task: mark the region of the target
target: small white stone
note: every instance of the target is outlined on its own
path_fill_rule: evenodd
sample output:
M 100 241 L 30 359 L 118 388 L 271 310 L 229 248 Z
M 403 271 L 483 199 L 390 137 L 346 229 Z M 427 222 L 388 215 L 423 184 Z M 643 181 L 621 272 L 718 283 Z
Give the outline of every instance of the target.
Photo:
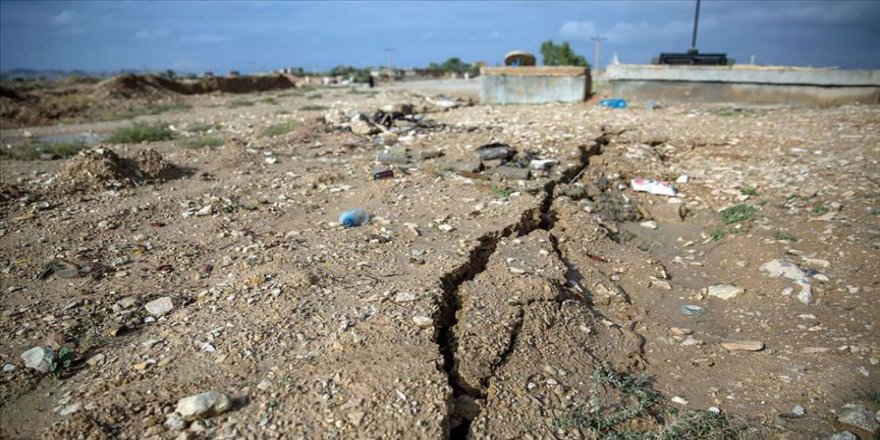
M 455 229 L 453 226 L 443 223 L 445 224 L 441 224 L 437 227 L 442 231 L 447 232 L 450 232 L 454 230 Z
M 412 320 L 416 325 L 423 328 L 427 328 L 433 326 L 434 322 L 432 318 L 424 316 L 416 316 L 412 318 Z
M 49 372 L 51 369 L 52 362 L 54 355 L 53 351 L 47 347 L 34 347 L 22 353 L 21 357 L 24 361 L 26 367 L 45 373 Z
M 795 405 L 792 410 L 792 414 L 796 416 L 804 416 L 805 414 L 805 409 L 800 405 Z
M 213 391 L 203 393 L 186 397 L 179 400 L 176 407 L 176 412 L 180 414 L 184 419 L 191 420 L 204 417 L 209 417 L 220 414 L 228 410 L 232 407 L 232 400 L 225 393 Z
M 160 317 L 166 314 L 171 311 L 174 307 L 173 303 L 170 297 L 162 297 L 147 303 L 144 306 L 147 311 L 151 315 L 156 317 Z
M 9 373 L 17 369 L 17 368 L 14 364 L 8 363 L 4 365 L 2 369 L 3 373 Z
M 682 405 L 688 405 L 689 403 L 689 401 L 679 396 L 675 396 L 670 400 L 674 403 L 676 403 Z
M 658 228 L 658 224 L 654 221 L 645 221 L 640 223 L 641 227 L 654 230 Z
M 745 289 L 740 287 L 728 284 L 716 284 L 708 287 L 706 293 L 709 296 L 718 298 L 723 300 L 727 300 L 736 297 L 736 296 L 745 292 Z
M 197 216 L 207 216 L 212 214 L 213 212 L 213 206 L 211 205 L 207 205 L 195 212 L 196 217 Z
M 395 294 L 393 301 L 396 303 L 401 303 L 412 302 L 417 300 L 417 296 L 410 292 L 400 291 Z

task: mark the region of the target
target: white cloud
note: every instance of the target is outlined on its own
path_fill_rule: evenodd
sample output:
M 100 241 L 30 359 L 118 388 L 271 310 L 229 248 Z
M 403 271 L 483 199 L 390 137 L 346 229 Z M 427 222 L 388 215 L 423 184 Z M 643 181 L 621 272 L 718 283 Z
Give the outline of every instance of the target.
M 229 41 L 229 38 L 223 36 L 207 34 L 197 34 L 193 35 L 186 35 L 181 38 L 181 42 L 192 43 L 197 43 L 212 44 L 221 43 Z
M 172 33 L 166 29 L 157 29 L 155 30 L 141 30 L 135 33 L 134 36 L 139 39 L 154 39 L 167 37 Z
M 75 16 L 73 12 L 69 10 L 64 10 L 61 12 L 52 19 L 52 21 L 55 25 L 62 26 L 67 26 L 73 24 L 75 20 Z
M 596 35 L 597 33 L 595 24 L 591 21 L 566 21 L 559 30 L 559 35 L 566 38 L 574 39 L 587 40 Z

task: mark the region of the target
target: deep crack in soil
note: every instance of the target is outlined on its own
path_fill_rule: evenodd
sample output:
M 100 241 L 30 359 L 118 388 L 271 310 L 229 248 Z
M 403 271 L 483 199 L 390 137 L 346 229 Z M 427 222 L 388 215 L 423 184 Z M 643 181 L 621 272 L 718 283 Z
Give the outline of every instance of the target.
M 477 401 L 486 398 L 491 380 L 498 368 L 504 365 L 514 351 L 525 320 L 526 309 L 532 302 L 524 304 L 519 308 L 511 333 L 510 342 L 492 366 L 490 375 L 480 380 L 479 389 L 469 386 L 463 381 L 458 371 L 456 362 L 457 346 L 455 331 L 461 306 L 460 288 L 463 283 L 473 280 L 476 276 L 485 271 L 490 257 L 494 254 L 500 240 L 515 234 L 522 237 L 536 230 L 552 230 L 556 217 L 552 209 L 555 186 L 560 183 L 575 183 L 588 167 L 590 157 L 601 154 L 601 149 L 610 142 L 610 136 L 620 134 L 606 132 L 603 126 L 603 132 L 588 146 L 580 146 L 579 165 L 555 180 L 549 181 L 543 189 L 543 199 L 538 210 L 532 209 L 523 212 L 518 222 L 480 237 L 476 246 L 470 251 L 467 261 L 441 278 L 443 293 L 437 318 L 438 326 L 436 341 L 443 359 L 442 368 L 448 378 L 448 382 L 453 392 L 447 403 L 446 432 L 449 439 L 465 439 L 469 437 L 472 421 L 480 414 L 481 408 Z M 553 250 L 568 269 L 566 276 L 577 272 L 558 246 L 556 237 L 551 234 Z

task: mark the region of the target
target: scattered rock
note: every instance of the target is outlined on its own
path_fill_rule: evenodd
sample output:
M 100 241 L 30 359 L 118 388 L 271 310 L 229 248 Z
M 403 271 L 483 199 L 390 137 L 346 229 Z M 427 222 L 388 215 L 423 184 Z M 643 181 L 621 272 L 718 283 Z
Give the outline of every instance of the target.
M 725 342 L 721 343 L 722 347 L 723 347 L 729 351 L 759 351 L 763 350 L 765 346 L 763 342 L 757 341 L 734 341 L 732 342 Z
M 10 363 L 6 363 L 2 368 L 2 372 L 5 373 L 9 373 L 14 371 L 17 369 L 16 365 Z
M 372 135 L 381 132 L 381 129 L 377 126 L 365 115 L 358 113 L 351 117 L 349 121 L 349 125 L 353 133 L 360 135 Z
M 400 291 L 395 294 L 393 301 L 396 303 L 401 303 L 412 302 L 417 300 L 417 296 L 410 292 Z
M 828 440 L 859 440 L 857 436 L 848 431 L 841 431 L 843 432 L 838 432 L 830 436 Z
M 851 403 L 843 406 L 836 421 L 842 424 L 852 426 L 864 431 L 874 434 L 880 427 L 874 413 L 868 410 L 863 403 Z
M 800 405 L 795 405 L 792 410 L 792 414 L 798 417 L 801 417 L 805 415 L 805 409 Z
M 145 304 L 144 307 L 150 315 L 156 317 L 160 317 L 166 314 L 171 311 L 174 307 L 171 297 L 162 297 Z
M 691 335 L 694 331 L 691 329 L 675 327 L 672 327 L 670 330 L 674 335 L 679 336 L 684 336 Z
M 50 348 L 38 346 L 39 347 L 34 347 L 26 351 L 21 355 L 26 367 L 45 373 L 49 372 L 51 370 L 54 353 Z
M 676 403 L 682 405 L 687 405 L 690 403 L 687 400 L 679 396 L 675 396 L 670 400 L 674 403 Z
M 719 284 L 710 286 L 706 290 L 706 294 L 709 296 L 718 298 L 723 300 L 727 300 L 736 297 L 736 296 L 745 292 L 745 289 L 740 287 L 728 284 Z
M 432 318 L 424 316 L 416 316 L 412 318 L 412 320 L 416 325 L 422 328 L 427 328 L 432 327 L 434 322 Z
M 760 266 L 760 270 L 766 272 L 771 278 L 784 277 L 792 280 L 802 289 L 797 296 L 799 301 L 805 304 L 810 304 L 812 301 L 812 294 L 811 285 L 807 278 L 806 273 L 796 265 L 786 260 L 776 260 L 772 260 Z
M 204 393 L 186 397 L 179 400 L 175 411 L 179 414 L 186 420 L 192 420 L 215 416 L 227 411 L 232 407 L 232 399 L 224 393 L 216 391 L 209 391 Z
M 650 229 L 654 230 L 659 228 L 657 222 L 653 221 L 645 221 L 640 223 L 640 226 L 644 228 Z
M 528 180 L 531 176 L 531 171 L 527 168 L 521 168 L 509 166 L 500 166 L 495 169 L 495 173 L 504 178 L 512 179 L 517 180 Z
M 690 315 L 704 315 L 706 312 L 704 308 L 700 306 L 687 304 L 680 307 L 681 314 Z
M 491 143 L 478 147 L 474 153 L 478 159 L 483 161 L 500 159 L 507 160 L 512 158 L 516 154 L 516 150 L 504 143 Z

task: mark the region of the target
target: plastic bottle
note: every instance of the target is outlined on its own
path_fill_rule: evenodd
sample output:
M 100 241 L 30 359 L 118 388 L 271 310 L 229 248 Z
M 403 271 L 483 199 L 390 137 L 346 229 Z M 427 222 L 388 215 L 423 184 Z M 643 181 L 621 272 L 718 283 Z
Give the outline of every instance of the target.
M 340 224 L 347 228 L 361 226 L 368 223 L 370 219 L 370 215 L 363 209 L 356 208 L 356 209 L 347 210 L 340 215 L 338 220 Z
M 620 98 L 610 98 L 608 99 L 603 99 L 599 101 L 599 106 L 611 108 L 627 108 L 627 100 Z

